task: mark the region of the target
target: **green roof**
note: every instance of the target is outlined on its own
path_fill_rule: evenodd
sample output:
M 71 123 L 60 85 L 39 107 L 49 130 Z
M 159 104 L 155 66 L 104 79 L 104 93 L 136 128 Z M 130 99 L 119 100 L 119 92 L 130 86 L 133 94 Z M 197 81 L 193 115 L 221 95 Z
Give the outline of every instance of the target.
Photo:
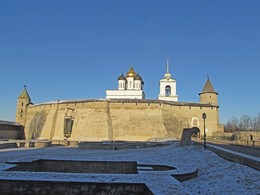
M 18 99 L 29 99 L 29 102 L 31 102 L 31 99 L 26 89 L 26 86 L 20 95 L 19 95 Z

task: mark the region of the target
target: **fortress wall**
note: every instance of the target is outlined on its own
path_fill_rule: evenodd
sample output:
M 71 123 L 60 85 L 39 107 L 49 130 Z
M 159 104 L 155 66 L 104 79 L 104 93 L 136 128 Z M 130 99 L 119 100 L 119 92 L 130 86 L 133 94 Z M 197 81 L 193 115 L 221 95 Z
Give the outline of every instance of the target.
M 53 135 L 54 135 L 55 129 L 56 120 L 58 109 L 58 105 L 54 107 L 53 106 L 51 110 L 50 108 L 48 112 L 48 110 L 44 110 L 46 113 L 47 114 L 45 123 L 44 124 L 41 134 L 39 139 L 52 139 Z
M 25 134 L 25 138 L 27 139 L 31 139 L 31 136 L 30 129 L 32 129 L 34 125 L 35 126 L 41 125 L 40 118 L 39 116 L 47 117 L 50 110 L 55 110 L 57 105 L 58 104 L 50 104 L 46 105 L 36 105 L 28 106 L 26 115 Z M 44 135 L 48 133 L 45 131 L 49 131 L 49 129 L 48 125 L 53 123 L 49 120 L 53 120 L 52 119 L 50 116 L 47 124 L 46 122 L 46 118 L 42 128 L 46 130 L 44 131 L 42 131 Z
M 206 124 L 208 131 L 207 135 L 211 136 L 212 132 L 215 132 L 219 130 L 218 118 L 218 109 L 215 107 L 206 107 L 183 105 L 174 105 L 158 102 L 120 102 L 98 101 L 87 101 L 83 102 L 79 102 L 37 105 L 28 107 L 26 118 L 26 126 L 25 130 L 27 140 L 29 137 L 29 128 L 38 113 L 44 113 L 45 117 L 45 122 L 42 128 L 40 139 L 54 139 L 64 140 L 64 120 L 67 116 L 73 118 L 73 128 L 70 140 L 91 141 L 116 140 L 141 141 L 145 141 L 152 138 L 180 138 L 183 128 L 192 127 L 192 118 L 196 116 L 199 120 L 199 127 L 203 135 L 203 120 L 201 116 L 204 111 L 207 115 Z
M 162 112 L 158 105 L 160 104 L 155 104 L 149 105 L 146 103 L 126 103 L 122 104 L 114 103 L 110 103 L 110 112 L 112 124 L 113 138 L 115 140 L 141 141 L 145 141 L 152 138 L 163 137 L 167 137 L 167 133 L 164 126 L 162 122 Z
M 193 127 L 192 120 L 193 117 L 196 117 L 199 121 L 198 120 L 198 125 L 197 127 L 201 130 L 201 134 L 203 134 L 204 127 L 202 126 L 204 125 L 202 117 L 202 113 L 206 112 L 207 116 L 206 123 L 206 127 L 208 130 L 208 136 L 212 136 L 212 132 L 218 131 L 219 127 L 218 126 L 218 111 L 216 107 L 211 107 L 191 106 L 187 106 L 189 105 L 182 106 L 164 105 L 162 111 L 163 109 L 164 114 L 163 119 L 164 117 L 164 123 L 167 128 L 169 135 L 178 135 L 178 138 L 180 138 L 183 129 L 189 127 Z
M 79 103 L 75 105 L 72 107 L 72 104 L 67 105 L 69 106 L 75 109 L 74 123 L 73 125 L 72 134 L 70 138 L 70 140 L 75 140 L 86 141 L 84 140 L 93 141 L 97 141 L 108 140 L 108 132 L 107 111 L 107 102 L 87 102 L 83 103 Z M 63 132 L 64 127 L 63 126 L 59 128 Z M 62 115 L 64 121 L 64 114 L 61 113 L 61 117 Z M 60 122 L 58 123 L 61 123 L 61 119 L 59 120 Z

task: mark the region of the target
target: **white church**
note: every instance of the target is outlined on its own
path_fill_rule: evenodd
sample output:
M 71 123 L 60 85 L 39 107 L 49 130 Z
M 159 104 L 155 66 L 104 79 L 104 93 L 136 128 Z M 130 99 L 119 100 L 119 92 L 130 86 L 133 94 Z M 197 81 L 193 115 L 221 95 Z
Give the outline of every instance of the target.
M 145 94 L 143 88 L 144 83 L 141 76 L 137 73 L 136 73 L 132 67 L 131 67 L 129 71 L 127 72 L 126 77 L 125 77 L 123 73 L 118 77 L 118 89 L 116 90 L 106 90 L 106 99 L 145 99 Z M 159 100 L 172 101 L 178 101 L 178 97 L 176 94 L 176 80 L 172 78 L 170 73 L 169 70 L 169 65 L 167 60 L 167 65 L 166 72 L 163 79 L 160 80 L 160 91 L 158 97 Z

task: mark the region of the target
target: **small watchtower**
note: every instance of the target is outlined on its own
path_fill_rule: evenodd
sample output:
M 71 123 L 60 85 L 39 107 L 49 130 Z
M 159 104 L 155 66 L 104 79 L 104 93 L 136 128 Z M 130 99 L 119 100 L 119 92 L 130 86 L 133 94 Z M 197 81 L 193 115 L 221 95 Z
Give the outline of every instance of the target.
M 207 79 L 207 80 L 201 93 L 199 93 L 200 98 L 200 102 L 203 103 L 210 103 L 216 105 L 218 105 L 218 93 L 216 92 L 215 91 L 211 82 L 209 78 L 209 75 Z
M 24 126 L 25 126 L 26 118 L 26 114 L 28 105 L 32 104 L 31 99 L 26 89 L 26 86 L 24 86 L 24 88 L 22 92 L 19 96 L 17 101 L 16 114 L 16 122 Z

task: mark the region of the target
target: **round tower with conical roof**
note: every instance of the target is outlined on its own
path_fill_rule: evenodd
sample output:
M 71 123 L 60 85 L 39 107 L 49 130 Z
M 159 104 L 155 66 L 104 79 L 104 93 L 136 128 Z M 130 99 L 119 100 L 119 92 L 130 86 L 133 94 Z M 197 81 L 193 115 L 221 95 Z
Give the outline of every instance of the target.
M 218 94 L 214 89 L 212 84 L 209 78 L 209 75 L 207 79 L 207 80 L 201 93 L 199 93 L 200 98 L 200 102 L 203 103 L 210 103 L 216 105 L 218 105 Z
M 22 125 L 25 126 L 26 118 L 26 114 L 28 105 L 32 104 L 31 101 L 31 99 L 26 89 L 26 86 L 24 86 L 24 89 L 20 95 L 19 95 L 17 103 L 16 116 L 16 122 L 17 122 Z

